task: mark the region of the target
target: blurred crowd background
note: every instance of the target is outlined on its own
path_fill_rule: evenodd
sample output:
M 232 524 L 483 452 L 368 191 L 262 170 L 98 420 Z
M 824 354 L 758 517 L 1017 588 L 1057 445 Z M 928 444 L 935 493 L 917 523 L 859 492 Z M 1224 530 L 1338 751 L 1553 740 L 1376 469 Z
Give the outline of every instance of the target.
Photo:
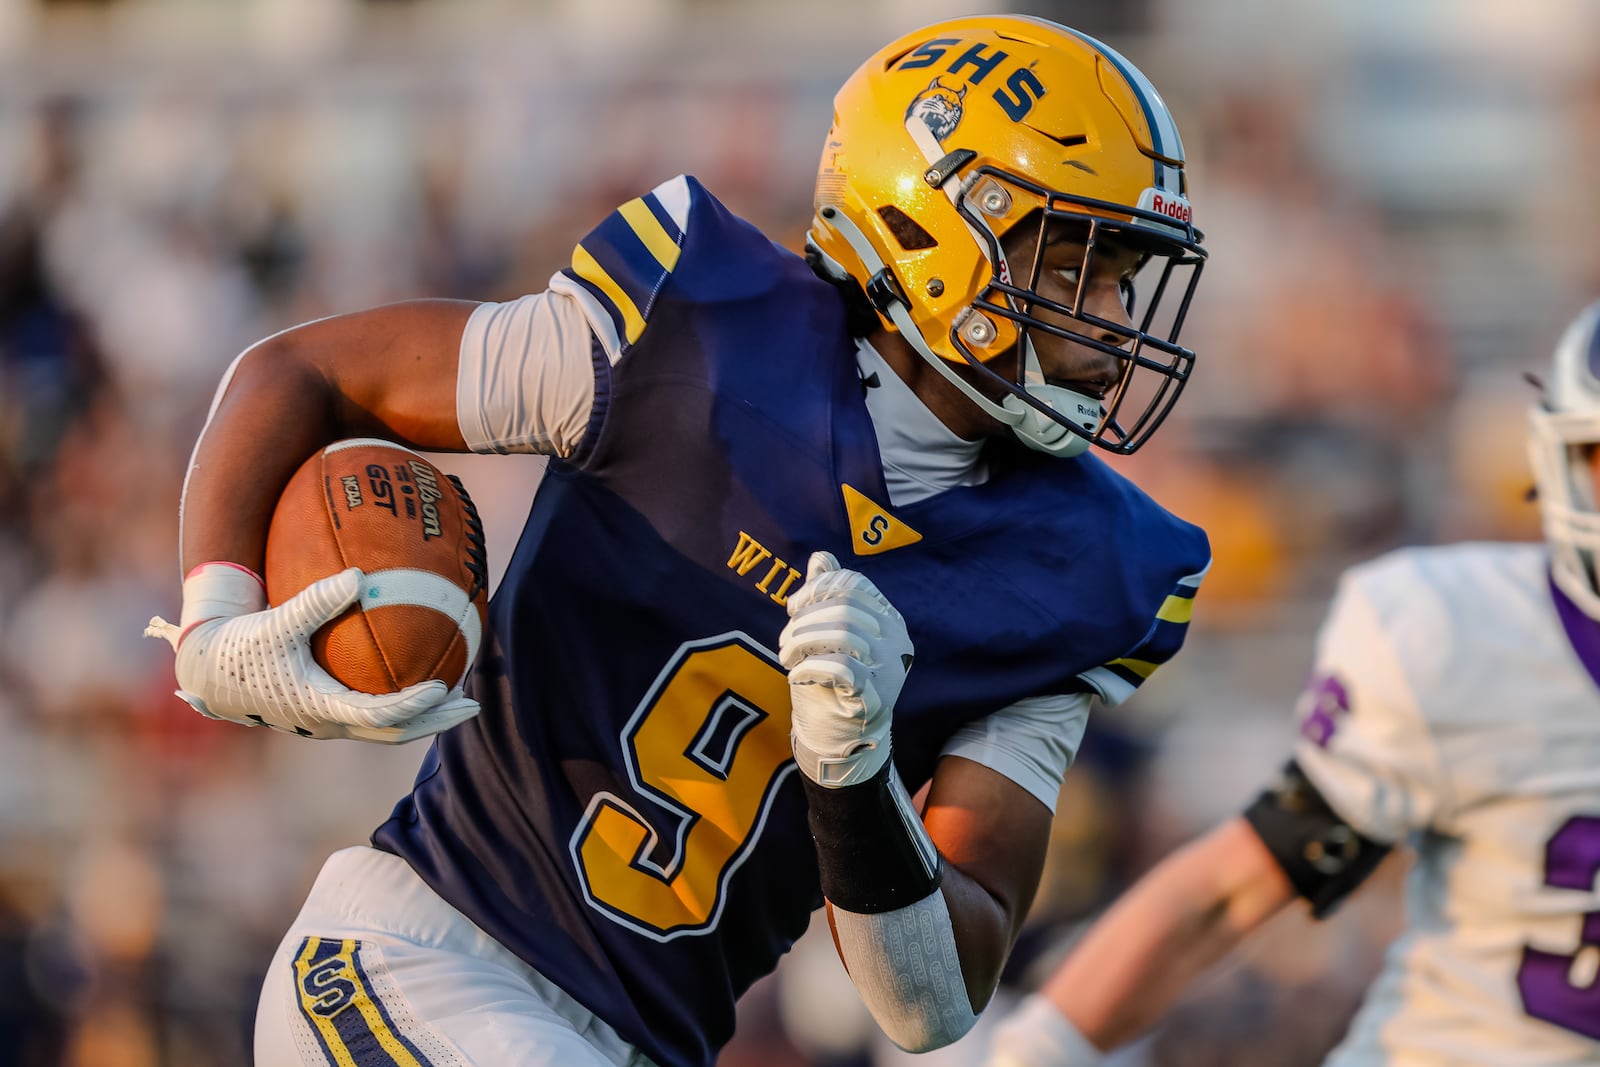
M 423 749 L 312 743 L 204 720 L 171 697 L 170 649 L 139 634 L 150 614 L 178 611 L 177 501 L 186 458 L 222 369 L 249 342 L 306 319 L 418 294 L 500 300 L 542 288 L 592 221 L 674 173 L 691 172 L 783 244 L 800 246 L 833 90 L 863 58 L 900 31 L 992 0 L 68 0 L 0 0 L 0 995 L 0 1067 L 204 1067 L 245 1064 L 259 973 L 326 852 L 363 839 L 408 785 Z M 1163 432 L 1125 467 L 1171 509 L 1209 528 L 1216 554 L 1185 652 L 1127 707 L 1097 717 L 1063 794 L 1046 882 L 1001 998 L 1030 989 L 1082 923 L 1159 856 L 1242 806 L 1285 755 L 1316 626 L 1340 568 L 1401 543 L 1539 536 L 1524 455 L 1525 371 L 1540 369 L 1566 320 L 1600 291 L 1600 10 L 1592 0 L 1089 0 L 1016 4 L 1098 35 L 1141 65 L 1170 102 L 1191 155 L 1191 198 L 1211 252 L 1188 336 L 1200 353 L 1194 383 Z M 1207 981 L 1121 1064 L 1310 1064 L 1336 1040 L 1397 922 L 1397 860 L 1325 925 L 1289 915 Z M 723 1065 L 863 1067 L 901 1062 L 874 1037 L 823 933 L 753 991 Z M 453 459 L 487 516 L 496 567 L 502 566 L 539 473 L 537 460 Z M 973 1064 L 984 1032 L 920 1063 Z

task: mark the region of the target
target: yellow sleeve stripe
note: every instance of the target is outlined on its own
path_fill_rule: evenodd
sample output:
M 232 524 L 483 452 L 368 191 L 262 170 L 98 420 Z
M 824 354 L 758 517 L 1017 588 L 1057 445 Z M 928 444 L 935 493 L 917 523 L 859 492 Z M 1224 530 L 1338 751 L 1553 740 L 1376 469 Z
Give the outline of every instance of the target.
M 1191 621 L 1195 600 L 1191 597 L 1184 597 L 1169 595 L 1157 613 L 1156 618 L 1161 621 L 1180 624 L 1186 624 Z
M 351 939 L 339 940 L 307 937 L 295 964 L 302 1016 L 316 1029 L 321 1044 L 338 1067 L 429 1067 L 430 1058 L 413 1054 L 413 1048 L 395 1032 L 356 958 L 359 943 Z M 332 953 L 325 950 L 338 945 Z
M 389 1055 L 399 1067 L 423 1067 L 399 1041 L 380 1011 L 369 985 L 361 980 L 361 992 L 355 1003 L 369 1030 L 385 1053 Z M 354 947 L 353 941 L 341 956 L 346 959 L 352 959 Z
M 622 205 L 618 211 L 640 240 L 666 271 L 672 272 L 681 253 L 680 247 L 647 206 L 642 198 L 637 198 Z
M 319 951 L 321 939 L 313 937 L 305 940 L 302 951 L 296 961 L 296 981 L 302 1014 L 318 1031 L 323 1045 L 334 1061 L 336 1067 L 358 1067 L 332 1019 L 325 1010 L 320 1010 L 316 999 L 308 989 L 312 955 Z
M 1158 669 L 1159 663 L 1129 658 L 1120 658 L 1107 662 L 1106 667 L 1120 667 L 1133 673 L 1142 679 L 1147 679 Z
M 635 343 L 643 333 L 645 326 L 644 319 L 633 301 L 580 243 L 575 247 L 572 259 L 572 268 L 577 275 L 600 289 L 623 316 L 625 341 L 629 344 Z

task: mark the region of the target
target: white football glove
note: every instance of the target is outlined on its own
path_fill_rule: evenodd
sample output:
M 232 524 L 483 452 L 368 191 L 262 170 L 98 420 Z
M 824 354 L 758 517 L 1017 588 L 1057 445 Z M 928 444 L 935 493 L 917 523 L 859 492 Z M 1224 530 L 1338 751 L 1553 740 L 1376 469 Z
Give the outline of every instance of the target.
M 787 600 L 790 619 L 779 637 L 779 660 L 788 673 L 792 707 L 792 746 L 799 768 L 813 781 L 827 787 L 842 787 L 869 780 L 889 758 L 892 713 L 914 654 L 903 617 L 862 573 L 841 568 L 832 553 L 816 552 L 810 556 L 805 584 Z
M 1024 998 L 1020 1005 L 993 1029 L 989 1055 L 983 1067 L 1099 1067 L 1105 1056 L 1042 993 L 1034 993 Z
M 184 582 L 184 610 L 180 627 L 154 617 L 144 633 L 167 640 L 177 652 L 175 671 L 180 688 L 176 694 L 202 715 L 247 725 L 261 725 L 318 739 L 341 738 L 395 744 L 438 733 L 478 714 L 479 704 L 437 680 L 419 683 L 393 694 L 373 695 L 352 690 L 336 680 L 313 659 L 309 640 L 318 629 L 358 600 L 363 572 L 352 568 L 316 582 L 278 607 L 268 609 L 259 577 L 233 564 L 215 563 L 198 567 Z

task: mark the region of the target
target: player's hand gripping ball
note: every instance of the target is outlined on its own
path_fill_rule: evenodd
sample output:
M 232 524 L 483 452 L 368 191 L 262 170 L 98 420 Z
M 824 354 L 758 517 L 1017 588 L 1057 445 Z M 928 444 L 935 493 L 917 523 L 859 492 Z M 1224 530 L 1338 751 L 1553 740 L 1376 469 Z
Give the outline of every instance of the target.
M 177 695 L 205 716 L 320 738 L 398 744 L 447 730 L 479 713 L 479 705 L 464 694 L 460 685 L 478 650 L 486 614 L 486 566 L 481 525 L 463 489 L 417 454 L 386 441 L 358 440 L 335 443 L 306 462 L 282 493 L 269 534 L 266 581 L 239 564 L 223 560 L 199 564 L 186 576 L 180 624 L 153 617 L 144 633 L 165 640 L 176 650 Z
M 482 524 L 463 485 L 411 450 L 379 439 L 352 439 L 334 443 L 307 460 L 284 488 L 271 521 L 266 549 L 265 584 L 269 605 L 278 606 L 315 582 L 354 567 L 362 572 L 357 601 L 314 632 L 310 646 L 315 660 L 343 685 L 368 694 L 392 693 L 431 678 L 453 688 L 461 684 L 480 647 L 487 611 L 487 562 Z

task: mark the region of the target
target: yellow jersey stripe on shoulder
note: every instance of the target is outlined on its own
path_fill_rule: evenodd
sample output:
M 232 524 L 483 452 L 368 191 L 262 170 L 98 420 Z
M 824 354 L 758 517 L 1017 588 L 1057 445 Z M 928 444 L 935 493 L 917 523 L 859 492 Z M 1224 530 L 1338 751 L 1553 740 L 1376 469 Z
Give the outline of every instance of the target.
M 614 211 L 580 239 L 570 263 L 551 284 L 556 289 L 560 278 L 570 280 L 613 362 L 628 348 L 640 341 L 655 306 L 681 258 L 691 195 L 686 179 L 666 184 L 656 191 L 631 200 Z
M 572 269 L 576 275 L 599 289 L 623 317 L 625 343 L 631 344 L 637 341 L 644 331 L 644 319 L 634 302 L 581 244 L 575 246 L 572 261 Z
M 1195 602 L 1192 596 L 1183 596 L 1169 595 L 1163 603 L 1157 614 L 1156 618 L 1162 621 L 1183 624 L 1191 622 Z
M 1106 667 L 1121 667 L 1134 673 L 1141 679 L 1148 679 L 1158 667 L 1159 663 L 1130 658 L 1120 658 L 1107 662 Z
M 641 198 L 637 198 L 619 207 L 619 212 L 643 244 L 667 272 L 673 271 L 681 252 L 680 246 L 666 230 Z

